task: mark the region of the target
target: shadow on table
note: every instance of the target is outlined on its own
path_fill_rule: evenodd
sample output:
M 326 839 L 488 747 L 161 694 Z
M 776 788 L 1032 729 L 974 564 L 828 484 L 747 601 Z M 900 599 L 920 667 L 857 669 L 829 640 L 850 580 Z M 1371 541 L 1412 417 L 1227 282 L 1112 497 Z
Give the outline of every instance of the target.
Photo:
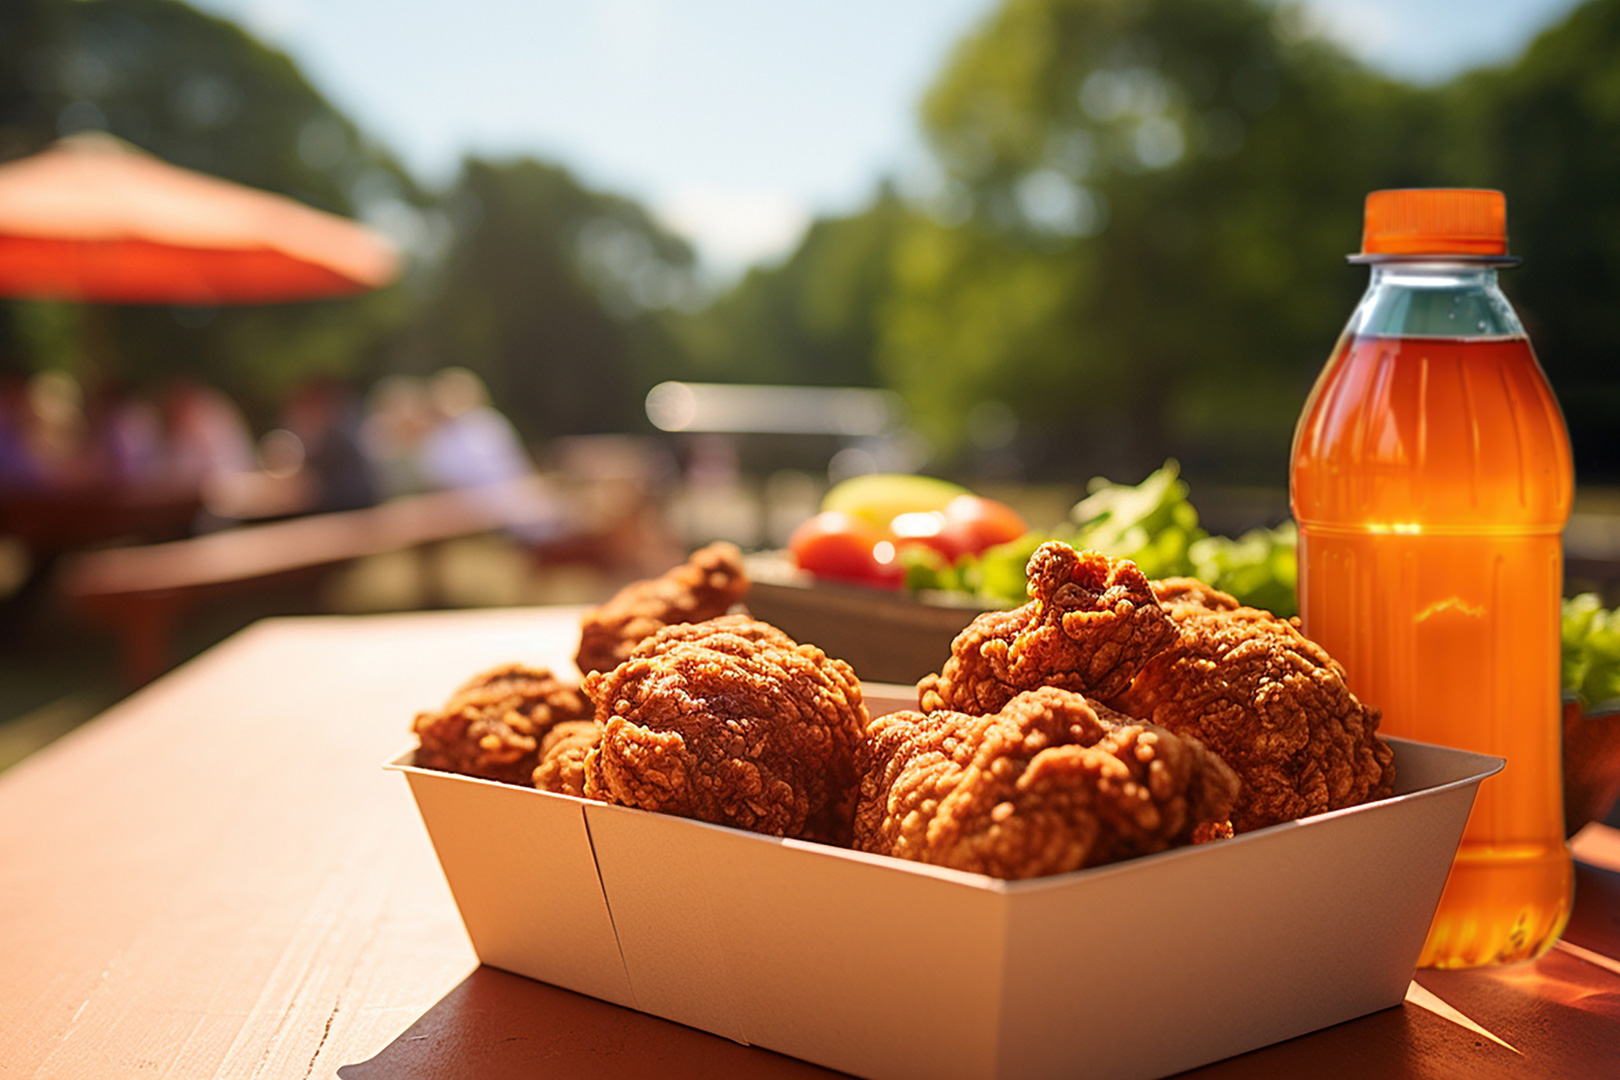
M 1577 862 L 1577 902 L 1563 945 L 1530 964 L 1470 971 L 1419 971 L 1417 983 L 1461 1016 L 1505 1042 L 1508 1047 L 1413 1002 L 1184 1074 L 1184 1080 L 1305 1076 L 1325 1080 L 1377 1077 L 1392 1080 L 1507 1080 L 1532 1076 L 1541 1080 L 1579 1080 L 1611 1073 L 1620 1041 L 1620 995 L 1615 978 L 1620 929 L 1611 913 L 1620 910 L 1620 874 Z
M 1455 1022 L 1411 1003 L 1182 1074 L 1184 1080 L 1311 1077 L 1315 1080 L 1421 1080 L 1591 1077 L 1594 1062 L 1607 1061 L 1620 1040 L 1620 999 L 1591 965 L 1557 950 L 1531 966 L 1484 972 L 1422 972 L 1419 983 L 1460 1013 L 1513 1045 L 1510 1050 Z M 341 1080 L 440 1080 L 444 1078 L 590 1080 L 654 1076 L 676 1080 L 719 1076 L 790 1080 L 816 1080 L 844 1075 L 488 967 L 480 967 L 372 1059 L 338 1068 Z
M 1564 945 L 1532 964 L 1477 971 L 1420 971 L 1418 983 L 1456 1013 L 1511 1045 L 1509 1049 L 1463 1024 L 1411 1003 L 1181 1074 L 1187 1080 L 1279 1078 L 1414 1080 L 1590 1077 L 1613 1060 L 1620 1038 L 1620 995 L 1615 981 L 1620 953 L 1620 873 L 1577 862 L 1577 900 Z M 655 1076 L 672 1080 L 715 1076 L 803 1080 L 844 1075 L 488 967 L 480 967 L 371 1060 L 339 1068 L 341 1080 L 544 1077 L 548 1080 L 587 1080 Z
M 1259 1078 L 1309 1077 L 1313 1080 L 1434 1080 L 1466 1076 L 1497 1077 L 1499 1070 L 1523 1069 L 1522 1063 L 1510 1052 L 1413 1005 L 1407 1004 L 1180 1074 L 1186 1080 L 1255 1080 Z
M 673 1080 L 722 1076 L 790 1080 L 822 1080 L 845 1075 L 757 1048 L 746 1047 L 703 1032 L 488 967 L 479 967 L 383 1050 L 369 1060 L 339 1067 L 341 1080 L 425 1080 L 443 1078 L 582 1080 L 657 1077 Z

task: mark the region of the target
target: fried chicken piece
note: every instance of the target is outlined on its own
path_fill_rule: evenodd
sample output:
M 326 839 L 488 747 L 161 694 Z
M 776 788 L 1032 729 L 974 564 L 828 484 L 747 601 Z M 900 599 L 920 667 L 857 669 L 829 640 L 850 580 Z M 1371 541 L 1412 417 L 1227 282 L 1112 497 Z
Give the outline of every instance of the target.
M 1154 595 L 1161 605 L 1191 604 L 1217 611 L 1233 611 L 1242 606 L 1236 598 L 1198 579 L 1189 577 L 1173 577 L 1150 582 Z
M 1124 690 L 1148 658 L 1175 639 L 1175 631 L 1141 572 L 1130 560 L 1113 560 L 1094 552 L 1078 552 L 1064 543 L 1046 542 L 1035 551 L 1027 565 L 1029 603 L 1011 611 L 990 612 L 976 618 L 953 642 L 952 654 L 939 674 L 926 676 L 918 685 L 920 707 L 925 711 L 949 709 L 976 714 L 994 713 L 1021 692 L 1050 685 L 1104 699 Z
M 565 722 L 555 726 L 542 742 L 540 749 L 540 763 L 534 773 L 534 785 L 542 790 L 585 797 L 585 764 L 589 753 L 599 745 L 603 727 L 594 717 L 590 720 Z M 791 650 L 797 643 L 775 627 L 739 614 L 721 617 L 701 623 L 678 624 L 666 628 L 634 650 L 635 656 L 660 655 L 678 643 L 694 641 L 725 630 L 755 642 L 776 644 Z
M 847 843 L 857 781 L 854 758 L 869 716 L 853 669 L 814 646 L 797 644 L 777 629 L 742 615 L 685 626 L 673 626 L 644 641 L 617 669 L 588 675 L 585 686 L 602 727 L 599 745 L 584 758 L 584 797 L 777 835 Z
M 1242 605 L 1226 594 L 1207 588 L 1183 591 L 1166 605 L 1179 633 L 1176 642 L 1150 660 L 1129 688 L 1108 704 L 1180 734 L 1197 738 L 1231 765 L 1244 785 L 1231 819 L 1237 833 L 1386 796 L 1394 785 L 1393 751 L 1377 734 L 1380 713 L 1357 699 L 1347 686 L 1343 668 L 1288 620 Z
M 542 741 L 539 750 L 539 763 L 533 774 L 534 786 L 541 790 L 584 798 L 585 762 L 589 753 L 599 744 L 602 726 L 594 719 L 567 721 L 555 725 Z
M 737 547 L 727 543 L 714 543 L 693 553 L 689 560 L 656 578 L 628 585 L 601 606 L 587 613 L 582 621 L 577 663 L 581 673 L 610 670 L 625 660 L 636 645 L 668 625 L 700 622 L 720 616 L 745 595 L 750 584 Z
M 798 647 L 798 643 L 774 625 L 757 620 L 748 615 L 739 613 L 721 616 L 700 622 L 675 624 L 665 628 L 642 642 L 631 651 L 631 656 L 642 658 L 658 656 L 681 644 L 703 642 L 721 633 L 742 638 L 758 646 L 772 646 L 791 650 Z
M 460 687 L 440 711 L 418 713 L 411 726 L 420 743 L 414 761 L 421 766 L 529 786 L 538 760 L 541 738 L 558 723 L 590 716 L 591 706 L 577 687 L 560 681 L 549 669 L 510 664 L 481 673 Z
M 1196 740 L 1121 716 L 1070 691 L 1045 687 L 1017 695 L 998 712 L 978 716 L 951 711 L 893 713 L 870 723 L 860 761 L 863 774 L 853 840 L 856 849 L 1006 878 L 1024 878 L 1064 872 L 1115 861 L 1229 833 L 1227 817 L 1238 790 L 1238 780 L 1225 764 Z

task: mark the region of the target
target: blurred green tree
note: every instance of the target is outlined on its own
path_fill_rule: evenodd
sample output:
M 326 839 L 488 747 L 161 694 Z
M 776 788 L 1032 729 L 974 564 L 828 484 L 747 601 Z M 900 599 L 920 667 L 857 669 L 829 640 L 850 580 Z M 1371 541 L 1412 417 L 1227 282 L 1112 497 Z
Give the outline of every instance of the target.
M 499 402 L 529 435 L 640 426 L 642 392 L 661 378 L 894 386 L 909 399 L 923 428 L 947 449 L 965 444 L 978 402 L 1011 405 L 1038 472 L 1139 475 L 1174 453 L 1191 475 L 1278 482 L 1296 412 L 1366 279 L 1341 259 L 1357 245 L 1361 198 L 1372 188 L 1433 183 L 1500 186 L 1508 192 L 1515 248 L 1527 264 L 1505 278 L 1568 412 L 1584 478 L 1620 476 L 1620 381 L 1609 372 L 1620 334 L 1612 312 L 1620 259 L 1620 0 L 1588 0 L 1511 64 L 1424 90 L 1376 76 L 1305 31 L 1296 8 L 1260 0 L 1008 0 L 956 49 L 925 100 L 921 117 L 938 169 L 933 195 L 902 198 L 886 185 L 863 212 L 818 222 L 786 261 L 751 273 L 704 309 L 690 250 L 631 201 L 592 191 L 561 168 L 532 161 L 471 161 L 445 196 L 426 192 L 307 82 L 288 58 L 230 24 L 171 0 L 12 0 L 0 5 L 0 160 L 32 152 L 68 130 L 101 126 L 173 162 L 383 224 L 422 255 L 406 282 L 363 299 L 213 310 L 0 303 L 0 374 L 62 364 L 140 382 L 188 373 L 221 386 L 267 417 L 286 388 L 309 375 L 366 376 L 464 363 L 486 375 Z
M 741 281 L 704 310 L 672 320 L 674 332 L 695 377 L 711 380 L 809 385 L 876 386 L 879 378 L 874 362 L 882 311 L 893 291 L 892 259 L 899 239 L 914 215 L 886 183 L 867 209 L 847 217 L 815 221 L 793 254 L 778 266 L 750 270 Z
M 235 308 L 101 307 L 19 302 L 0 304 L 0 371 L 67 365 L 89 380 L 155 384 L 181 374 L 201 378 L 231 392 L 265 423 L 290 387 L 312 376 L 374 377 L 386 372 L 465 364 L 485 374 L 498 401 L 530 435 L 638 425 L 644 389 L 669 374 L 677 349 L 651 310 L 696 303 L 691 251 L 629 200 L 591 192 L 562 169 L 527 160 L 500 164 L 470 160 L 452 189 L 441 198 L 420 188 L 399 164 L 321 96 L 287 57 L 226 21 L 202 14 L 175 0 L 15 0 L 0 12 L 0 157 L 20 157 L 79 127 L 101 127 L 179 165 L 294 197 L 317 207 L 370 220 L 416 248 L 417 265 L 402 283 L 363 298 Z
M 226 21 L 199 13 L 177 0 L 10 0 L 0 7 L 0 158 L 31 154 L 62 134 L 88 128 L 103 128 L 175 164 L 293 197 L 328 211 L 394 224 L 405 235 L 430 225 L 422 212 L 429 198 L 385 150 L 369 140 L 304 79 L 290 59 Z M 399 288 L 362 299 L 212 310 L 120 305 L 92 311 L 18 302 L 4 304 L 1 366 L 14 372 L 42 364 L 72 363 L 87 378 L 153 383 L 182 373 L 214 382 L 265 413 L 288 384 L 311 374 L 350 374 L 380 333 L 406 313 L 408 299 Z
M 1429 182 L 1438 168 L 1429 146 L 1438 114 L 1432 96 L 1377 77 L 1301 29 L 1295 10 L 1248 0 L 1008 0 L 991 20 L 961 44 L 925 101 L 922 118 L 942 171 L 932 222 L 920 223 L 901 239 L 896 256 L 897 294 L 884 320 L 879 363 L 947 444 L 960 440 L 972 402 L 1002 399 L 1039 430 L 1054 458 L 1124 475 L 1139 474 L 1175 453 L 1195 472 L 1276 474 L 1301 403 L 1362 283 L 1342 258 L 1357 247 L 1360 199 L 1373 187 Z
M 1620 0 L 1590 0 L 1536 39 L 1517 61 L 1502 68 L 1467 75 L 1446 90 L 1458 138 L 1451 140 L 1452 171 L 1506 191 L 1511 249 L 1525 259 L 1523 267 L 1503 274 L 1503 284 L 1524 316 L 1528 330 L 1566 414 L 1582 479 L 1620 477 L 1620 441 L 1613 436 L 1620 423 L 1620 312 L 1616 299 L 1620 294 Z
M 405 328 L 399 343 L 407 364 L 420 369 L 458 363 L 482 374 L 497 399 L 528 437 L 643 427 L 642 401 L 649 386 L 678 372 L 670 363 L 677 352 L 657 311 L 697 302 L 692 252 L 686 243 L 661 228 L 633 201 L 588 190 L 563 168 L 525 159 L 499 163 L 470 158 L 445 201 L 456 238 L 437 273 L 422 318 Z

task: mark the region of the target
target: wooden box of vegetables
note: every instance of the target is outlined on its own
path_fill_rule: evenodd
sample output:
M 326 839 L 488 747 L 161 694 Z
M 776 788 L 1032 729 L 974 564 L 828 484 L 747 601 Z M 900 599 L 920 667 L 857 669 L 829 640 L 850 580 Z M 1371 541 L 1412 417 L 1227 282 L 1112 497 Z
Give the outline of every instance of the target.
M 1295 614 L 1295 537 L 1292 525 L 1251 531 L 1236 540 L 1206 533 L 1173 460 L 1134 487 L 1094 479 L 1088 496 L 1073 507 L 1066 522 L 1029 528 L 1008 508 L 942 481 L 906 476 L 863 476 L 832 488 L 819 515 L 797 530 L 788 550 L 751 557 L 749 611 L 800 640 L 813 641 L 852 664 L 863 679 L 910 684 L 942 665 L 955 635 L 983 610 L 1015 607 L 1025 601 L 1024 565 L 1038 544 L 1050 538 L 1135 561 L 1149 578 L 1197 576 L 1251 604 L 1285 615 Z

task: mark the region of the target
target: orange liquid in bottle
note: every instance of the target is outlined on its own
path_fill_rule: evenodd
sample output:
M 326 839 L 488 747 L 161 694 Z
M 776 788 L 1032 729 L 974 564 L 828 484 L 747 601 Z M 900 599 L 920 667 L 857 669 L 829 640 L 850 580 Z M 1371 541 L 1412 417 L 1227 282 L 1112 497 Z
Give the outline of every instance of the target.
M 1568 430 L 1528 342 L 1523 336 L 1463 338 L 1346 335 L 1313 391 L 1296 435 L 1292 477 L 1294 510 L 1300 526 L 1300 601 L 1306 632 L 1345 666 L 1351 687 L 1363 701 L 1383 709 L 1381 732 L 1506 757 L 1506 769 L 1482 784 L 1419 966 L 1460 967 L 1530 960 L 1552 946 L 1567 921 L 1572 895 L 1572 866 L 1564 839 L 1561 798 L 1559 625 L 1562 578 L 1561 532 L 1573 498 Z

